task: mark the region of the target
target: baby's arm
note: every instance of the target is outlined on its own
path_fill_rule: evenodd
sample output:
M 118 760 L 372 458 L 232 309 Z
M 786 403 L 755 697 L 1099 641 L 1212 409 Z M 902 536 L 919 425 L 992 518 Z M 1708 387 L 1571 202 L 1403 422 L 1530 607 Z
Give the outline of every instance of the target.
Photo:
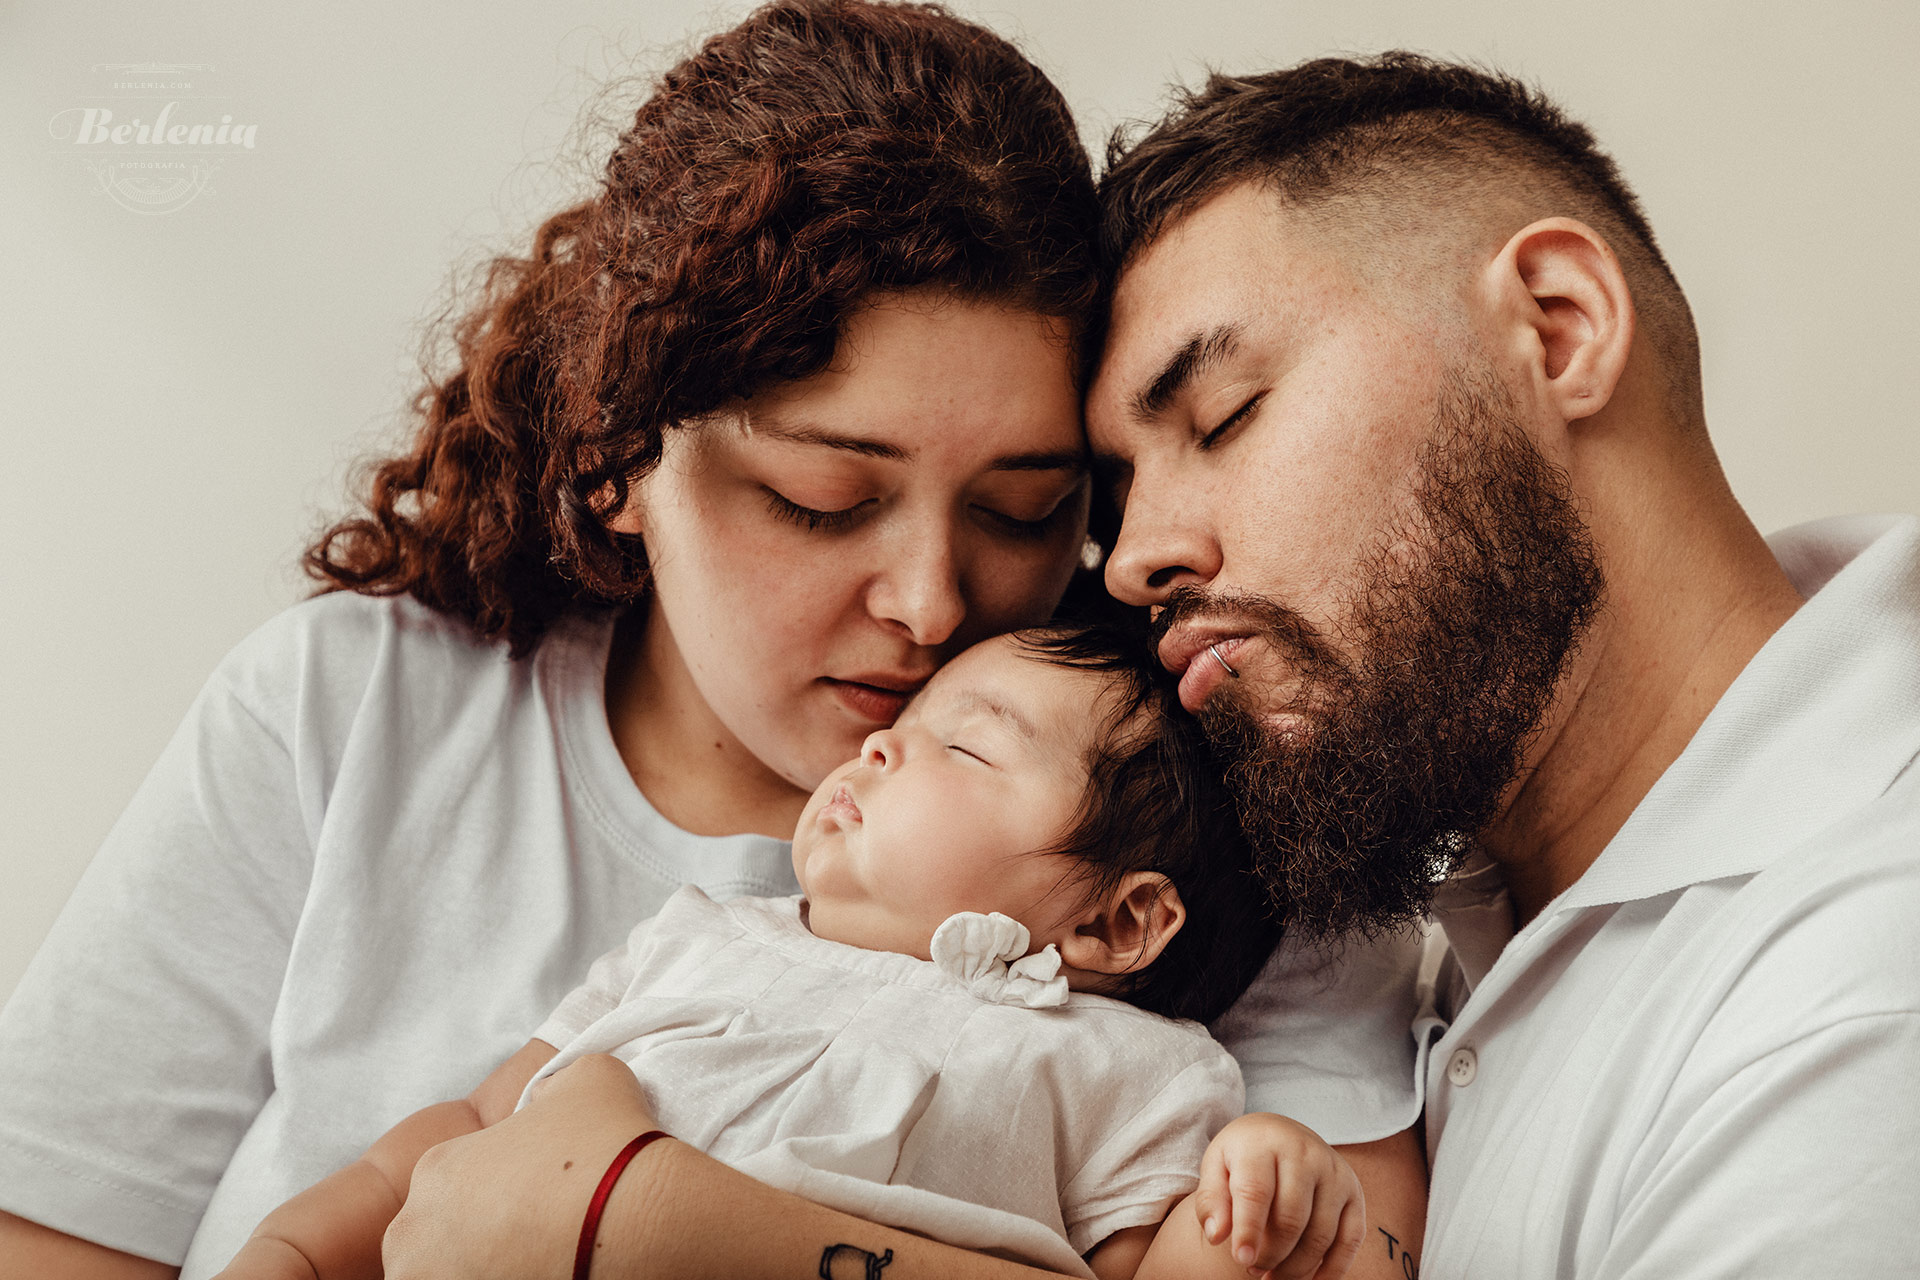
M 1334 1150 L 1305 1127 L 1277 1116 L 1253 1113 L 1229 1124 L 1207 1149 L 1200 1186 L 1159 1225 L 1118 1232 L 1088 1255 L 1099 1280 L 1244 1280 L 1249 1276 L 1271 1275 L 1277 1280 L 1375 1280 L 1413 1275 L 1425 1219 L 1426 1167 L 1416 1135 L 1410 1130 L 1376 1142 Z M 1251 1263 L 1235 1256 L 1251 1249 Z
M 372 1145 L 360 1159 L 284 1203 L 267 1216 L 217 1280 L 377 1280 L 381 1275 L 382 1236 L 404 1201 L 414 1167 L 425 1152 L 440 1143 L 494 1123 L 510 1114 L 526 1084 L 557 1051 L 552 1045 L 532 1039 L 464 1099 L 431 1105 L 399 1122 Z

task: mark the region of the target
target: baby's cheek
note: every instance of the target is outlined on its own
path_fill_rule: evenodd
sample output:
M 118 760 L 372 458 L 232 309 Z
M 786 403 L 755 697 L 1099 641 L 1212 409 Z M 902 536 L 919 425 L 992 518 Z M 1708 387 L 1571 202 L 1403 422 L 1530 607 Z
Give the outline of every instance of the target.
M 998 909 L 1003 887 L 999 873 L 1005 869 L 997 850 L 975 841 L 961 841 L 933 850 L 916 878 L 917 905 L 923 913 L 943 920 L 948 916 L 961 911 L 988 912 Z

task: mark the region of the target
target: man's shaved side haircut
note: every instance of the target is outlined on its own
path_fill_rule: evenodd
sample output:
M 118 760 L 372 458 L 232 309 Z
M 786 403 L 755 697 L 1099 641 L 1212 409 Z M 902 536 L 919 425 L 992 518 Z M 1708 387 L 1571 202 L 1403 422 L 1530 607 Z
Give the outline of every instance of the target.
M 1502 224 L 1501 240 L 1539 217 L 1568 216 L 1591 225 L 1613 247 L 1632 292 L 1643 331 L 1665 370 L 1673 416 L 1704 439 L 1697 338 L 1688 305 L 1636 197 L 1587 127 L 1570 119 L 1544 93 L 1511 76 L 1404 52 L 1390 52 L 1366 59 L 1320 58 L 1281 71 L 1247 76 L 1212 75 L 1199 91 L 1181 91 L 1168 117 L 1137 138 L 1118 130 L 1108 146 L 1099 248 L 1110 280 L 1180 218 L 1230 187 L 1254 181 L 1272 190 L 1283 205 L 1338 235 L 1351 222 L 1351 243 L 1370 258 L 1391 258 L 1397 247 L 1461 241 L 1460 229 Z

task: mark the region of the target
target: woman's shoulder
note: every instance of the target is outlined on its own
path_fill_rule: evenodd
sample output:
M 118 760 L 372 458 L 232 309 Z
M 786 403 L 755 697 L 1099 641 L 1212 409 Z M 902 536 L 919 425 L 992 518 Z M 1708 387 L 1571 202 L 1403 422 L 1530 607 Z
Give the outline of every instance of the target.
M 388 685 L 383 693 L 415 707 L 463 703 L 488 686 L 526 685 L 543 656 L 559 657 L 594 640 L 605 624 L 588 618 L 562 621 L 532 654 L 515 660 L 504 643 L 480 637 L 463 621 L 433 609 L 408 596 L 374 596 L 342 591 L 310 597 L 270 618 L 231 650 L 216 671 L 212 682 L 269 722 L 317 703 L 344 709 L 360 705 L 376 685 Z
M 455 662 L 505 661 L 505 646 L 483 640 L 457 619 L 434 610 L 407 596 L 374 596 L 338 591 L 311 597 L 277 613 L 234 647 L 221 668 L 234 675 L 313 663 L 343 669 L 371 667 L 384 654 L 405 649 L 409 654 Z

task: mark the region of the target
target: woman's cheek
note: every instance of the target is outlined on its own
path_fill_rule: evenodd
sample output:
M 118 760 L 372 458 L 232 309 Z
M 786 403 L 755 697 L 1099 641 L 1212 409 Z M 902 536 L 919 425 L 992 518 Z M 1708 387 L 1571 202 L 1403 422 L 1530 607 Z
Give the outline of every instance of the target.
M 1002 553 L 991 561 L 988 571 L 976 575 L 977 587 L 969 596 L 975 615 L 966 619 L 969 632 L 980 638 L 1042 624 L 1049 620 L 1071 577 L 1078 552 L 1077 540 L 1070 549 L 1062 542 L 1051 540 L 1019 553 Z

